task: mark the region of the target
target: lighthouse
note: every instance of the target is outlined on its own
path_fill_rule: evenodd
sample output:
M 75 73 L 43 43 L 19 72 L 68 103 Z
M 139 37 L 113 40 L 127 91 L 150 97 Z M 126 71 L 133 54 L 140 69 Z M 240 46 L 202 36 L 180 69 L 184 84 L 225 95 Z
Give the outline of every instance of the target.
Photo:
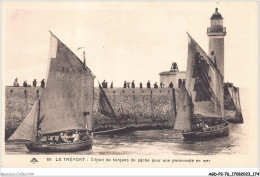
M 209 53 L 217 67 L 221 73 L 224 78 L 224 38 L 226 35 L 226 27 L 223 27 L 223 19 L 222 15 L 218 12 L 218 8 L 216 8 L 214 13 L 213 14 L 210 19 L 211 21 L 211 25 L 208 29 L 207 27 L 207 34 L 209 38 Z

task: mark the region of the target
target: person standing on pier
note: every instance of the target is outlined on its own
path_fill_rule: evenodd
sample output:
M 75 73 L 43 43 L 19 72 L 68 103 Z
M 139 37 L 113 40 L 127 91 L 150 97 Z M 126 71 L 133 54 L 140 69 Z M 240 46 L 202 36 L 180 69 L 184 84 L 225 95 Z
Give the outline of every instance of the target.
M 37 83 L 36 79 L 34 79 L 33 82 L 33 86 L 36 87 Z
M 169 85 L 170 88 L 173 88 L 173 84 L 172 81 Z
M 150 85 L 150 80 L 148 80 L 147 84 L 147 88 L 150 88 L 151 84 Z
M 27 86 L 27 81 L 25 80 L 23 84 L 23 87 L 27 87 L 28 85 Z
M 41 82 L 41 88 L 44 88 L 45 87 L 45 83 L 44 78 Z
M 155 82 L 154 87 L 154 88 L 158 89 L 158 85 L 157 82 Z
M 135 88 L 135 86 L 134 79 L 131 84 L 131 87 L 134 88 Z
M 142 89 L 143 88 L 142 83 L 141 81 L 140 83 L 140 88 Z
M 163 88 L 163 83 L 161 81 L 160 86 L 160 88 Z
M 102 83 L 102 88 L 105 88 L 105 82 L 106 84 L 105 79 Z
M 111 82 L 110 88 L 113 88 L 113 82 Z
M 123 88 L 126 88 L 127 87 L 127 83 L 128 82 L 124 81 L 124 84 Z
M 13 84 L 14 87 L 19 87 L 18 78 L 16 78 Z

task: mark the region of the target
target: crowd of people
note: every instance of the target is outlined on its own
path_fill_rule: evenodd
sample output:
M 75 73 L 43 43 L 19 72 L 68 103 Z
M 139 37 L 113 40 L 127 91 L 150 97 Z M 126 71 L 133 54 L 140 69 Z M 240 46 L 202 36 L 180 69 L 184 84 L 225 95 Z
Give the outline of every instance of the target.
M 131 83 L 127 81 L 124 81 L 123 88 L 136 88 L 135 82 L 134 79 Z M 108 88 L 108 84 L 105 79 L 102 83 L 102 88 Z M 156 81 L 153 85 L 153 88 L 158 89 L 159 87 L 159 86 Z M 149 79 L 146 85 L 147 88 L 151 88 L 151 83 Z M 165 86 L 166 85 L 162 82 L 160 82 L 160 88 L 164 88 Z M 139 88 L 141 88 L 142 90 L 143 86 L 142 82 L 141 81 L 139 84 Z M 173 84 L 171 81 L 168 87 L 170 88 L 173 88 Z M 110 87 L 111 88 L 113 88 L 113 82 L 111 82 Z
M 136 88 L 134 79 L 131 83 L 126 81 L 124 81 L 123 88 Z M 105 81 L 107 80 L 104 80 L 101 85 L 102 85 L 102 88 L 108 88 L 108 82 Z M 18 78 L 16 78 L 13 84 L 14 87 L 18 87 L 20 86 L 18 82 Z M 43 78 L 41 82 L 40 81 L 40 86 L 41 88 L 45 88 L 45 81 Z M 31 85 L 28 84 L 26 80 L 23 83 L 23 87 L 31 87 Z M 35 78 L 32 83 L 33 88 L 34 87 L 38 86 L 37 85 L 37 81 Z M 151 84 L 149 79 L 146 85 L 147 88 L 151 88 Z M 158 89 L 159 87 L 156 81 L 153 85 L 153 88 Z M 165 86 L 166 85 L 162 82 L 160 82 L 160 88 L 164 88 Z M 173 88 L 173 84 L 171 81 L 168 87 L 170 88 Z M 141 81 L 139 84 L 139 88 L 143 88 L 143 85 Z M 113 82 L 110 83 L 110 87 L 112 90 L 113 86 Z
M 201 131 L 201 132 L 206 131 L 209 129 L 207 128 L 213 127 L 218 125 L 223 124 L 223 120 L 221 119 L 217 119 L 211 118 L 211 120 L 206 120 L 198 122 L 192 124 L 192 130 Z
M 102 83 L 102 88 L 108 88 L 108 84 L 105 79 Z M 111 82 L 110 87 L 111 88 L 113 88 L 113 82 Z
M 19 87 L 20 86 L 18 80 L 18 78 L 16 78 L 13 84 L 14 87 Z M 23 83 L 23 87 L 30 87 L 32 86 L 28 84 L 26 79 Z M 43 78 L 42 81 L 40 83 L 40 87 L 45 88 L 45 81 Z M 33 87 L 36 87 L 37 85 L 37 81 L 35 78 L 32 83 Z
M 193 125 L 192 129 L 195 130 L 199 131 L 203 131 L 207 129 L 208 127 L 209 129 L 209 127 L 208 123 L 204 122 L 200 122 L 198 123 Z
M 224 86 L 229 87 L 233 87 L 233 83 L 226 82 L 225 84 L 224 82 Z
M 56 136 L 52 136 L 52 139 L 51 136 L 47 135 L 46 138 L 46 139 L 45 143 L 48 144 L 56 144 L 65 143 L 78 142 L 83 141 L 87 139 L 87 137 L 86 133 L 82 133 L 77 130 L 76 129 L 70 137 L 66 132 L 61 132 L 56 140 Z M 41 130 L 39 127 L 37 139 L 38 142 L 43 142 L 41 141 L 42 137 Z

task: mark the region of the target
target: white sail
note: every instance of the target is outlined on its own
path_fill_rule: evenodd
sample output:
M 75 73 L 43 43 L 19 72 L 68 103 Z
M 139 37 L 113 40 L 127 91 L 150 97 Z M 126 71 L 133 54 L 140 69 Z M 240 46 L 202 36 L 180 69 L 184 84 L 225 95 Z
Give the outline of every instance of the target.
M 174 129 L 187 130 L 191 130 L 191 121 L 193 114 L 193 106 L 192 101 L 186 89 L 184 84 L 182 84 L 180 88 L 180 90 L 178 98 L 178 107 L 177 114 L 175 122 Z
M 41 111 L 41 117 L 45 116 L 44 117 L 40 125 L 42 133 L 43 134 L 58 132 L 66 130 L 79 129 L 85 129 L 92 130 L 92 114 L 93 104 L 94 82 L 94 77 L 90 70 L 86 67 L 84 63 L 64 44 L 55 36 L 51 33 L 51 40 L 49 59 L 50 62 L 46 87 L 43 94 L 42 98 Z
M 32 107 L 29 113 L 20 125 L 8 140 L 12 141 L 13 140 L 24 140 L 35 141 L 37 132 L 37 127 L 38 109 L 38 102 L 35 102 Z

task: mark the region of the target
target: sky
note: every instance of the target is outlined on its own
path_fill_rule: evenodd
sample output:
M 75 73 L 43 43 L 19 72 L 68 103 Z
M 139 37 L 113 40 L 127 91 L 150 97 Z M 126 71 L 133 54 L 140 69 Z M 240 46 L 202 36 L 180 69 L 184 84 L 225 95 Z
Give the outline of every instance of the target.
M 113 81 L 115 87 L 122 87 L 125 80 L 130 82 L 134 79 L 136 83 L 142 82 L 146 83 L 149 79 L 152 83 L 159 82 L 159 73 L 163 71 L 169 71 L 172 62 L 177 62 L 179 69 L 185 71 L 187 66 L 188 42 L 187 31 L 208 54 L 208 37 L 206 33 L 207 27 L 210 27 L 210 18 L 217 6 L 224 19 L 224 25 L 227 29 L 227 34 L 225 38 L 225 73 L 224 80 L 231 82 L 240 87 L 247 87 L 251 81 L 257 83 L 257 2 L 251 2 L 126 2 L 73 2 L 29 2 L 25 3 L 9 2 L 3 2 L 2 28 L 3 32 L 2 51 L 2 78 L 4 86 L 11 86 L 17 77 L 21 86 L 25 79 L 30 85 L 34 79 L 41 80 L 46 77 L 50 38 L 49 29 L 77 55 L 82 59 L 81 53 L 76 50 L 84 45 L 86 52 L 86 63 L 96 77 L 96 87 L 97 81 L 101 82 L 105 79 L 109 83 Z

